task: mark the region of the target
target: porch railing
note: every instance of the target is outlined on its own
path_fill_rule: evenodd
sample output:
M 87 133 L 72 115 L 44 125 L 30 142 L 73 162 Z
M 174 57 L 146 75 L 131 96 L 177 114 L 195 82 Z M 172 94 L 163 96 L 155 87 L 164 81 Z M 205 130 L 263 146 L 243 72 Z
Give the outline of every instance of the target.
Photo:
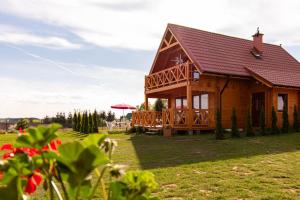
M 189 109 L 165 109 L 161 112 L 151 111 L 138 111 L 132 113 L 132 126 L 155 127 L 166 127 L 184 129 L 193 128 L 191 129 L 206 128 L 210 127 L 213 117 L 212 113 L 207 109 L 192 109 L 191 113 Z
M 158 88 L 171 85 L 180 83 L 188 80 L 191 78 L 191 74 L 192 70 L 191 71 L 192 66 L 190 62 L 186 62 L 182 64 L 176 65 L 175 66 L 149 75 L 145 77 L 145 90 L 149 90 Z

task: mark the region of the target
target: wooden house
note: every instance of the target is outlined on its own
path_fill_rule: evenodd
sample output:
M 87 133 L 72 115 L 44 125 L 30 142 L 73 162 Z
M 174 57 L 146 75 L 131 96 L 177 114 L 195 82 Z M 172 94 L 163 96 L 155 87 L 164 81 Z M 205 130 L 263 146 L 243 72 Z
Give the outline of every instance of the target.
M 132 112 L 132 125 L 137 126 L 163 128 L 170 128 L 174 130 L 206 130 L 215 128 L 215 117 L 217 109 L 221 110 L 223 128 L 230 128 L 232 108 L 236 109 L 239 128 L 245 128 L 247 112 L 251 112 L 253 126 L 259 126 L 259 116 L 262 108 L 264 111 L 267 128 L 271 126 L 272 105 L 275 109 L 278 117 L 278 127 L 282 125 L 282 114 L 284 103 L 288 108 L 289 123 L 293 124 L 293 110 L 295 105 L 299 109 L 300 99 L 300 63 L 294 58 L 280 45 L 263 43 L 263 35 L 258 30 L 253 36 L 253 40 L 249 40 L 200 30 L 172 24 L 168 24 L 149 73 L 145 78 L 145 111 Z M 168 108 L 159 113 L 148 109 L 148 98 L 160 98 L 168 100 Z

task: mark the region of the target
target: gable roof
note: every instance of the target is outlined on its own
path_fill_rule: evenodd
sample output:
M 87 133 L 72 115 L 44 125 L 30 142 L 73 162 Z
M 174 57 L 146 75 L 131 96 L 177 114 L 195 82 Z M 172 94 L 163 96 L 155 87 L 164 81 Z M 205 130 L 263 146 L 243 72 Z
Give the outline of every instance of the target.
M 300 63 L 285 50 L 280 46 L 271 44 L 263 43 L 264 47 L 264 51 L 260 59 L 256 58 L 250 53 L 253 48 L 253 41 L 224 35 L 200 30 L 196 29 L 172 24 L 168 24 L 167 30 L 168 28 L 201 72 L 205 72 L 230 75 L 245 76 L 252 76 L 253 73 L 265 79 L 269 82 L 276 85 L 300 87 Z M 293 74 L 293 77 L 288 75 Z M 287 77 L 290 80 L 286 80 Z

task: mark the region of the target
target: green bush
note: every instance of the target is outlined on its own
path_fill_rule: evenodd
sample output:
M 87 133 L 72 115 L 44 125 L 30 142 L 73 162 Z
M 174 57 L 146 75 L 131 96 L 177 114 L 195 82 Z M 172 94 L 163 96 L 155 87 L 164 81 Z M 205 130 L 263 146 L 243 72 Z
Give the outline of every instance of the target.
M 249 108 L 248 110 L 246 122 L 246 128 L 245 133 L 246 131 L 246 136 L 250 137 L 255 135 L 253 130 L 252 123 L 252 118 L 251 113 Z
M 272 106 L 272 123 L 271 130 L 271 134 L 278 134 L 279 132 L 279 130 L 277 124 L 277 116 L 274 106 Z
M 240 137 L 240 134 L 237 126 L 237 122 L 236 109 L 234 108 L 232 109 L 231 124 L 231 136 L 234 137 Z
M 25 129 L 29 127 L 29 120 L 27 119 L 22 119 L 18 121 L 16 125 L 16 130 L 19 130 L 21 127 L 21 129 Z
M 298 110 L 296 105 L 294 105 L 293 119 L 294 119 L 293 123 L 293 127 L 294 131 L 298 132 L 299 130 L 299 115 Z
M 288 113 L 288 109 L 286 105 L 285 104 L 283 108 L 282 119 L 282 133 L 288 133 L 289 131 L 289 124 Z
M 137 134 L 141 134 L 144 133 L 144 128 L 140 126 L 136 127 L 136 132 Z
M 126 132 L 131 133 L 136 133 L 136 131 L 137 131 L 135 126 L 132 127 Z
M 224 134 L 222 126 L 221 115 L 220 109 L 218 107 L 216 114 L 216 128 L 215 133 L 217 141 L 218 140 L 220 140 L 224 139 Z

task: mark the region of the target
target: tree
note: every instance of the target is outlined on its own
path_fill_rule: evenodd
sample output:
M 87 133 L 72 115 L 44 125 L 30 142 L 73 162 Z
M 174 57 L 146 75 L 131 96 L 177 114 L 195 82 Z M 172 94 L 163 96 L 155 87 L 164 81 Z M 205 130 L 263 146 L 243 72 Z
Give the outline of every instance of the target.
M 72 126 L 73 121 L 73 117 L 71 112 L 70 111 L 66 120 L 66 127 L 71 128 Z
M 277 124 L 277 116 L 274 106 L 272 106 L 272 122 L 271 133 L 274 134 L 278 134 L 279 132 L 279 130 Z
M 111 122 L 115 120 L 115 114 L 110 111 L 108 113 L 107 112 L 106 121 Z
M 77 132 L 81 132 L 82 117 L 81 113 L 79 111 L 77 114 L 77 121 L 76 130 Z
M 285 103 L 283 107 L 282 120 L 282 133 L 288 133 L 289 131 L 289 126 L 288 113 L 288 109 L 286 104 Z
M 260 115 L 259 120 L 260 130 L 262 135 L 266 135 L 265 128 L 265 113 L 263 107 L 262 107 L 260 111 Z
M 86 115 L 86 111 L 85 110 L 82 114 L 81 121 L 81 126 L 80 131 L 81 133 L 85 133 L 87 128 L 86 124 L 88 124 Z
M 84 129 L 83 133 L 88 134 L 89 130 L 89 126 L 88 113 L 86 110 L 84 113 L 84 119 L 85 117 L 84 124 Z
M 234 108 L 232 109 L 231 124 L 231 136 L 234 137 L 240 137 L 239 131 L 237 126 L 237 122 L 236 109 Z
M 21 127 L 21 129 L 25 129 L 29 127 L 29 120 L 27 119 L 21 119 L 17 122 L 16 126 L 16 130 L 19 130 Z
M 248 109 L 247 117 L 246 122 L 246 136 L 251 137 L 249 136 L 253 136 L 255 135 L 253 130 L 252 123 L 252 119 L 250 109 Z
M 220 140 L 223 139 L 224 139 L 224 135 L 222 126 L 221 117 L 221 113 L 219 108 L 218 107 L 216 114 L 216 131 L 215 129 L 216 139 Z
M 77 125 L 78 121 L 77 122 L 78 119 L 76 111 L 75 110 L 73 117 L 73 121 L 72 125 L 73 131 L 79 131 L 77 130 L 78 124 Z
M 138 111 L 141 111 L 145 110 L 145 103 L 141 103 L 141 104 L 136 106 Z
M 299 130 L 299 117 L 298 110 L 296 105 L 294 105 L 294 109 L 293 116 L 294 119 L 293 124 L 294 131 L 298 132 Z
M 91 132 L 98 133 L 98 114 L 96 110 L 94 110 L 92 118 L 93 118 L 93 131 Z
M 165 106 L 163 102 L 162 99 L 158 98 L 155 102 L 154 106 L 154 110 L 159 112 L 163 111 L 161 110 L 165 108 Z
M 43 124 L 50 124 L 51 123 L 51 119 L 47 116 L 43 119 Z
M 88 118 L 88 133 L 92 133 L 94 131 L 93 126 L 93 120 L 92 115 L 89 111 Z

